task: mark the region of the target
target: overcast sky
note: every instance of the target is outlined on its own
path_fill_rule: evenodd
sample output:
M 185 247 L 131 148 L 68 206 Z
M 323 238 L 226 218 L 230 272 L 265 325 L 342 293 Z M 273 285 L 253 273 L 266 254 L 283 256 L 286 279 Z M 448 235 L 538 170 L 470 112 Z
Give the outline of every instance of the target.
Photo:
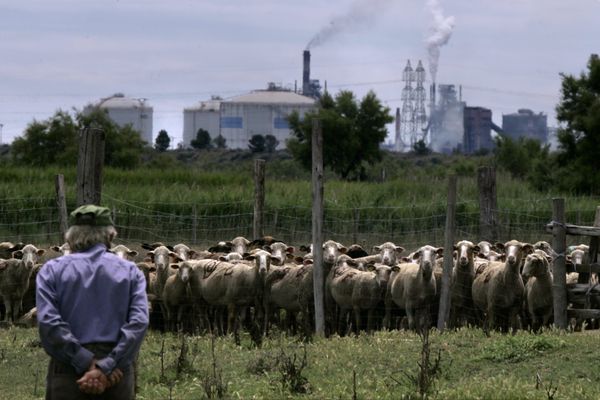
M 409 58 L 414 65 L 421 59 L 428 70 L 427 40 L 434 19 L 425 0 L 212 0 L 0 0 L 0 120 L 3 144 L 22 134 L 29 121 L 47 119 L 58 109 L 80 109 L 88 103 L 118 92 L 132 97 L 147 98 L 154 111 L 154 134 L 165 128 L 176 143 L 182 139 L 183 109 L 216 94 L 227 98 L 266 86 L 269 81 L 291 86 L 302 81 L 302 52 L 311 40 L 335 21 L 340 30 L 312 47 L 312 77 L 327 82 L 330 93 L 349 88 L 361 98 L 371 88 L 393 111 L 401 105 L 402 71 Z M 548 114 L 550 125 L 556 125 L 554 108 L 559 99 L 560 73 L 578 74 L 582 72 L 591 53 L 600 51 L 600 0 L 438 0 L 445 17 L 454 17 L 454 27 L 447 43 L 441 47 L 436 82 L 463 85 L 463 98 L 468 105 L 492 108 L 494 122 L 501 125 L 502 115 L 524 108 Z

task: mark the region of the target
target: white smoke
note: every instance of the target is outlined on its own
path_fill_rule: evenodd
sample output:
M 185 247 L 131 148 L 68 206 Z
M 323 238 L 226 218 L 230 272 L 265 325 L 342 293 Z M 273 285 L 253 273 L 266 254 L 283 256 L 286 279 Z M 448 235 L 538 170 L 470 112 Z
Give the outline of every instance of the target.
M 454 16 L 444 17 L 442 8 L 440 4 L 439 0 L 427 0 L 427 8 L 431 13 L 433 19 L 429 35 L 426 40 L 427 47 L 429 58 L 429 69 L 432 81 L 435 82 L 437 73 L 440 54 L 440 47 L 448 43 L 452 33 L 455 23 Z
M 351 6 L 350 10 L 345 14 L 334 17 L 327 25 L 320 29 L 314 37 L 307 43 L 306 51 L 322 44 L 343 31 L 351 30 L 370 23 L 376 19 L 388 5 L 392 3 L 392 0 L 357 0 Z

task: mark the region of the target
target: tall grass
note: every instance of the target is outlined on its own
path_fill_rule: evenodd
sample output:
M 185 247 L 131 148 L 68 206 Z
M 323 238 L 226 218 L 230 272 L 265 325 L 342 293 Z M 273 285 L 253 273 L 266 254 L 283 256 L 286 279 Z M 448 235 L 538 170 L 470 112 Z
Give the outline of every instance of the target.
M 200 243 L 208 243 L 241 235 L 252 236 L 254 185 L 251 164 L 249 168 L 208 172 L 193 167 L 145 168 L 129 171 L 110 169 L 104 170 L 102 203 L 114 210 L 123 240 L 178 240 Z M 325 234 L 342 242 L 358 242 L 368 245 L 392 239 L 414 247 L 425 241 L 442 244 L 446 210 L 447 174 L 461 172 L 458 182 L 457 233 L 465 239 L 478 240 L 478 193 L 474 168 L 453 168 L 429 165 L 421 168 L 395 166 L 400 170 L 389 171 L 387 180 L 376 182 L 349 182 L 330 179 L 325 180 Z M 55 241 L 58 229 L 54 181 L 57 174 L 65 175 L 67 206 L 70 211 L 76 205 L 76 172 L 74 168 L 45 168 L 5 167 L 0 170 L 0 233 L 4 240 L 30 240 Z M 265 232 L 294 243 L 310 240 L 312 203 L 311 182 L 307 179 L 281 177 L 280 163 L 267 164 L 265 219 Z M 524 183 L 499 172 L 497 181 L 498 203 L 500 223 L 500 239 L 518 238 L 523 240 L 546 239 L 543 226 L 551 220 L 551 198 L 561 194 L 535 192 Z M 566 199 L 567 221 L 584 225 L 592 223 L 598 198 L 563 195 Z

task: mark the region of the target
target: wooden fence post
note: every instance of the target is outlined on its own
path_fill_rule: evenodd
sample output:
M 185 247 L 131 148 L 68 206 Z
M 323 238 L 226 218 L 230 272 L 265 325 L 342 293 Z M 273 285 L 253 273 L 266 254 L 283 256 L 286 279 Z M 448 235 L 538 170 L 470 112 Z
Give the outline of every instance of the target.
M 455 229 L 456 224 L 455 220 L 456 208 L 457 179 L 455 175 L 451 175 L 448 180 L 448 188 L 447 207 L 445 229 L 445 236 L 443 260 L 443 271 L 437 325 L 438 330 L 443 331 L 448 320 L 450 308 L 450 286 L 453 264 L 453 257 Z
M 567 329 L 567 300 L 566 277 L 566 237 L 565 214 L 565 203 L 563 198 L 553 198 L 553 210 L 552 233 L 553 237 L 552 246 L 557 255 L 553 261 L 553 284 L 552 289 L 553 297 L 554 319 L 554 325 L 560 329 Z
M 494 167 L 488 166 L 478 168 L 478 178 L 479 200 L 480 213 L 479 226 L 479 236 L 480 240 L 486 240 L 493 242 L 498 239 L 497 208 L 496 179 L 496 172 Z
M 102 173 L 104 162 L 105 140 L 105 134 L 103 130 L 95 127 L 88 127 L 81 131 L 79 137 L 79 149 L 77 169 L 77 206 L 85 204 L 94 204 L 99 205 L 101 200 L 102 180 Z
M 68 229 L 68 222 L 67 220 L 68 216 L 67 211 L 65 190 L 64 181 L 64 175 L 58 173 L 55 180 L 56 198 L 58 211 L 59 223 L 59 232 L 60 236 L 58 240 L 58 244 L 60 245 L 64 242 L 66 230 Z
M 323 148 L 321 122 L 318 118 L 312 119 L 312 198 L 313 202 L 312 213 L 312 233 L 313 255 L 313 280 L 314 296 L 315 318 L 315 330 L 317 335 L 324 336 L 325 330 L 324 303 L 324 284 L 323 261 L 323 218 L 324 214 L 323 205 Z
M 254 169 L 255 194 L 253 228 L 253 238 L 257 239 L 262 237 L 264 232 L 263 229 L 264 209 L 265 197 L 265 160 L 260 159 L 256 159 Z

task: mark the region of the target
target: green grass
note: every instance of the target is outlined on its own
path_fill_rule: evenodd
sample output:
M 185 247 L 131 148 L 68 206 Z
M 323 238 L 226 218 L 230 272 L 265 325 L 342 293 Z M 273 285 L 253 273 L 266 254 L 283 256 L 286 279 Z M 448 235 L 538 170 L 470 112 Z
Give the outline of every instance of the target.
M 202 246 L 240 235 L 252 236 L 254 191 L 252 154 L 245 152 L 220 152 L 192 153 L 169 156 L 191 158 L 185 163 L 173 159 L 165 166 L 153 164 L 131 171 L 104 169 L 102 203 L 115 211 L 120 238 L 126 242 L 155 241 L 179 241 Z M 359 242 L 367 247 L 391 240 L 407 248 L 414 248 L 425 243 L 442 246 L 446 211 L 447 175 L 458 173 L 457 233 L 463 239 L 478 241 L 479 203 L 476 178 L 477 166 L 491 162 L 486 157 L 440 156 L 417 157 L 387 154 L 383 161 L 368 170 L 370 180 L 366 182 L 349 182 L 337 180 L 331 173 L 326 174 L 324 195 L 325 203 L 324 234 L 343 243 Z M 58 214 L 56 209 L 54 181 L 57 174 L 64 174 L 68 209 L 75 208 L 76 168 L 33 168 L 4 165 L 0 170 L 0 236 L 2 240 L 58 243 Z M 500 240 L 518 239 L 525 241 L 550 240 L 543 227 L 552 219 L 552 197 L 565 197 L 567 222 L 591 226 L 600 199 L 596 197 L 577 197 L 567 193 L 535 192 L 527 184 L 499 171 L 497 177 Z M 312 202 L 310 175 L 300 170 L 292 159 L 273 157 L 266 164 L 265 232 L 296 246 L 310 241 Z M 380 178 L 385 169 L 385 180 Z
M 249 337 L 243 335 L 241 347 L 235 346 L 231 337 L 215 339 L 215 351 L 217 367 L 227 388 L 227 398 L 238 399 L 353 399 L 352 376 L 355 370 L 357 399 L 392 399 L 415 398 L 415 388 L 403 377 L 417 372 L 417 362 L 420 358 L 421 342 L 418 336 L 407 332 L 379 332 L 373 335 L 354 337 L 319 339 L 306 345 L 307 365 L 302 374 L 307 380 L 309 392 L 305 394 L 292 394 L 282 384 L 275 362 L 282 350 L 288 355 L 302 355 L 302 345 L 293 337 L 275 335 L 265 340 L 262 348 L 252 348 Z M 515 336 L 495 334 L 488 338 L 480 330 L 465 329 L 445 334 L 432 333 L 430 337 L 432 355 L 441 349 L 441 375 L 434 388 L 431 399 L 549 399 L 547 391 L 556 386 L 555 399 L 597 399 L 600 392 L 600 372 L 597 367 L 598 331 L 568 334 L 549 330 L 537 336 L 521 331 Z M 200 399 L 204 397 L 203 380 L 212 373 L 211 339 L 207 336 L 188 336 L 185 341 L 188 347 L 185 366 L 177 377 L 176 367 L 182 341 L 176 335 L 148 332 L 139 358 L 140 378 L 139 399 Z M 35 329 L 12 328 L 0 331 L 0 399 L 43 399 L 45 372 L 48 358 L 40 347 Z M 164 373 L 161 378 L 161 347 L 165 343 L 163 359 Z

